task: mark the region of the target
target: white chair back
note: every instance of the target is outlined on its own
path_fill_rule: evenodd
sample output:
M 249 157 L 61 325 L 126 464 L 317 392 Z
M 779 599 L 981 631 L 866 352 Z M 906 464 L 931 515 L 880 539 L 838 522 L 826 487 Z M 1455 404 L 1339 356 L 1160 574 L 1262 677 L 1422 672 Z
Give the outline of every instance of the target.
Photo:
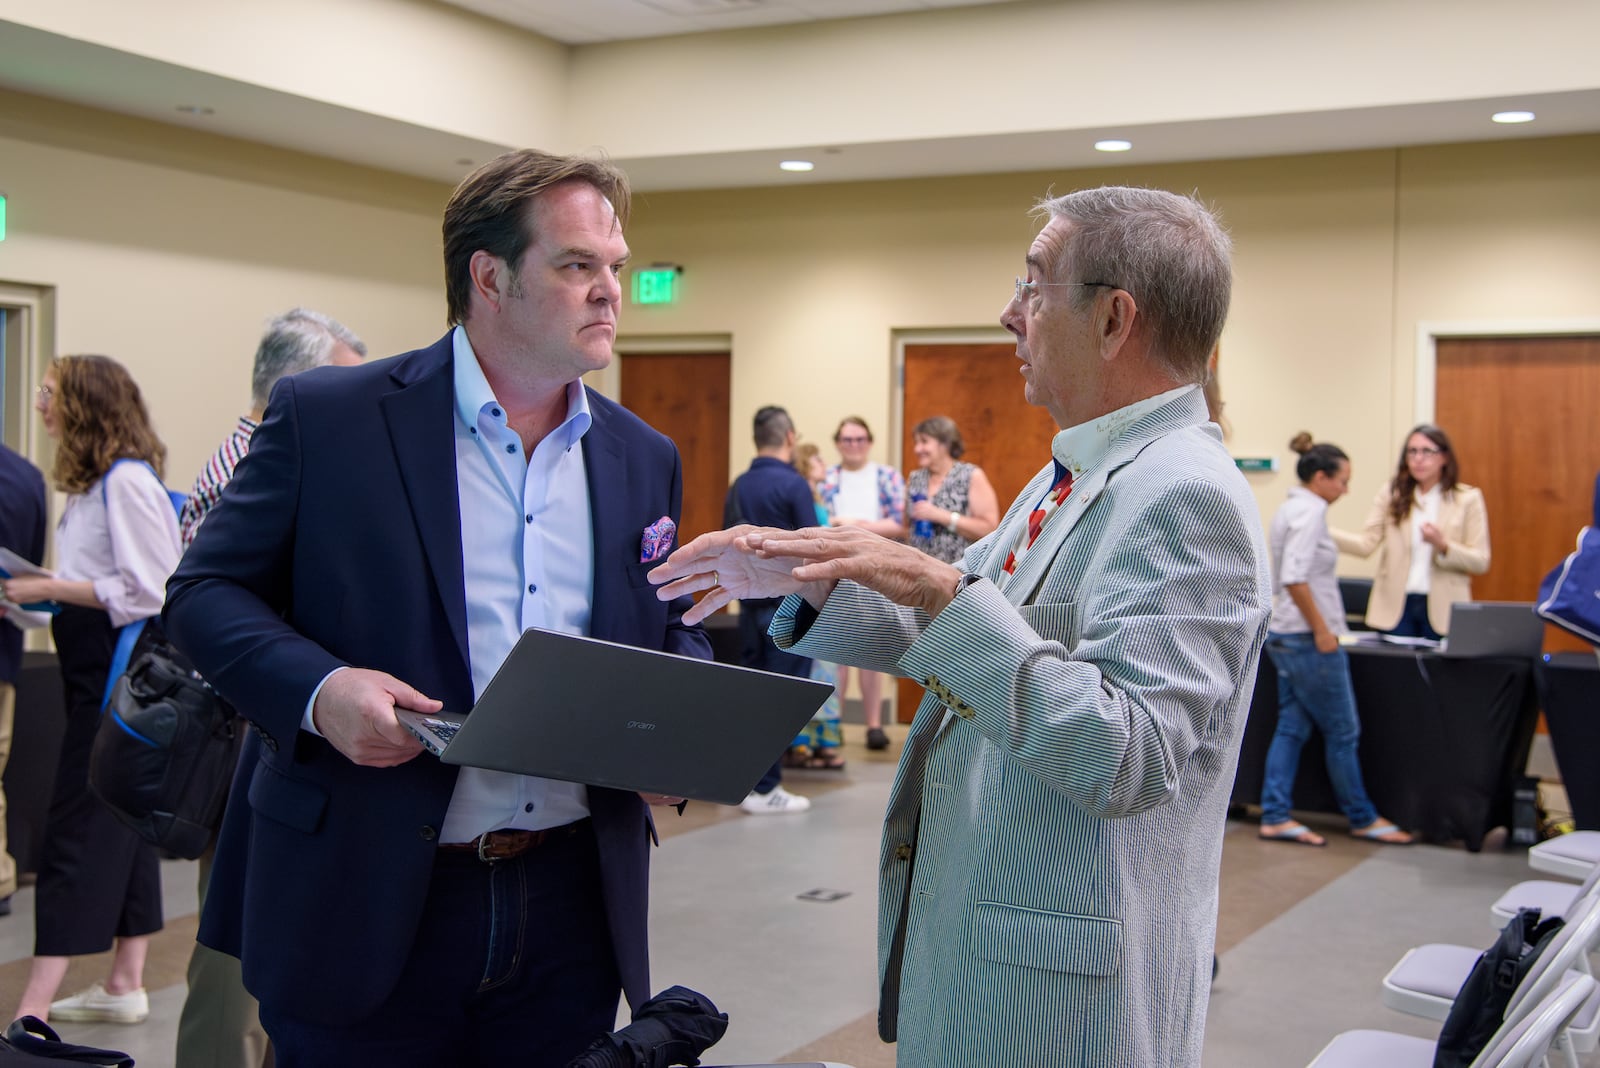
M 1546 1063 L 1552 1046 L 1598 988 L 1594 977 L 1579 973 L 1572 975 L 1549 991 L 1545 997 L 1512 1022 L 1510 1017 L 1472 1064 L 1472 1068 L 1529 1068 Z M 1562 1043 L 1563 1063 L 1572 1068 L 1579 1068 L 1569 1044 Z
M 1565 922 L 1513 993 L 1506 1010 L 1506 1020 L 1513 1020 L 1529 1011 L 1524 1006 L 1531 1006 L 1543 1000 L 1561 985 L 1568 970 L 1576 968 L 1586 972 L 1584 956 L 1600 939 L 1600 898 L 1592 894 L 1575 903 Z

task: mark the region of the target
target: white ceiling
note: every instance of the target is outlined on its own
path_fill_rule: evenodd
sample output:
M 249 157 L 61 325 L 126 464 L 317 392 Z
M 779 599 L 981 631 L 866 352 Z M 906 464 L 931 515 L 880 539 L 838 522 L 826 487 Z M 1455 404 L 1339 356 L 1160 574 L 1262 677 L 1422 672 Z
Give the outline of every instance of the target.
M 1575 89 L 1514 98 L 1441 100 L 1425 103 L 1110 128 L 1062 128 L 1041 132 L 846 144 L 796 144 L 749 151 L 617 158 L 639 191 L 721 188 L 1145 164 L 1600 132 L 1600 89 Z M 513 146 L 498 144 L 259 86 L 8 22 L 0 22 L 0 87 L 450 183 L 484 160 Z M 971 0 L 449 0 L 561 40 L 579 42 L 699 32 L 702 28 L 821 19 L 975 5 Z M 1503 108 L 1529 108 L 1539 121 L 1523 126 L 1495 126 L 1488 115 Z M 1135 150 L 1115 155 L 1096 152 L 1092 143 L 1105 136 L 1131 139 Z M 780 159 L 808 158 L 817 164 L 811 173 L 785 175 L 776 168 Z M 203 102 L 215 112 L 204 117 L 178 113 L 177 104 Z
M 973 7 L 1014 0 L 576 0 L 444 0 L 444 2 L 528 29 L 567 44 L 580 44 L 911 12 L 940 8 Z

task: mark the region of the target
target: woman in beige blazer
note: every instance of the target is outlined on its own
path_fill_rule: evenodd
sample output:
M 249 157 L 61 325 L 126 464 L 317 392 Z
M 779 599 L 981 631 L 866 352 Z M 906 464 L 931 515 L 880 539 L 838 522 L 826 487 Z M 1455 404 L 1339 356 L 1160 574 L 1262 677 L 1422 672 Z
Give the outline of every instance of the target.
M 1447 435 L 1438 427 L 1422 423 L 1408 434 L 1395 477 L 1378 493 L 1362 532 L 1330 531 L 1340 551 L 1363 557 L 1380 552 L 1366 617 L 1367 626 L 1394 634 L 1438 639 L 1449 632 L 1451 605 L 1471 599 L 1470 576 L 1485 573 L 1490 563 L 1489 536 L 1483 494 L 1476 488 L 1458 481 L 1458 462 Z

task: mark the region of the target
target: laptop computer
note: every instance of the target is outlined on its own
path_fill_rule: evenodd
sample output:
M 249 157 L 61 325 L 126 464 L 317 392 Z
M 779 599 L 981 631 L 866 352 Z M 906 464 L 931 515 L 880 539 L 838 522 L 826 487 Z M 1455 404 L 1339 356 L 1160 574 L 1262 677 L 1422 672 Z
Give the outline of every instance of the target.
M 825 683 L 546 630 L 525 630 L 468 716 L 398 711 L 400 721 L 445 763 L 734 805 L 741 802 L 832 691 Z
M 1530 602 L 1456 602 L 1452 607 L 1449 635 L 1441 647 L 1441 655 L 1453 658 L 1488 657 L 1515 657 L 1536 658 L 1542 654 L 1545 622 L 1534 613 Z

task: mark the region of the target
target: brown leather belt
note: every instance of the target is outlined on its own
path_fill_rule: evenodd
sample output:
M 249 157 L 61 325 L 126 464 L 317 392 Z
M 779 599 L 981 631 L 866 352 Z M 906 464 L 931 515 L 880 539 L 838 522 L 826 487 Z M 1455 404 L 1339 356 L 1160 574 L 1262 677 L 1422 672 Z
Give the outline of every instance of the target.
M 586 819 L 556 827 L 536 830 L 506 829 L 488 832 L 468 842 L 440 844 L 437 848 L 445 852 L 474 854 L 477 859 L 486 863 L 518 857 L 543 844 L 572 836 L 587 823 Z

